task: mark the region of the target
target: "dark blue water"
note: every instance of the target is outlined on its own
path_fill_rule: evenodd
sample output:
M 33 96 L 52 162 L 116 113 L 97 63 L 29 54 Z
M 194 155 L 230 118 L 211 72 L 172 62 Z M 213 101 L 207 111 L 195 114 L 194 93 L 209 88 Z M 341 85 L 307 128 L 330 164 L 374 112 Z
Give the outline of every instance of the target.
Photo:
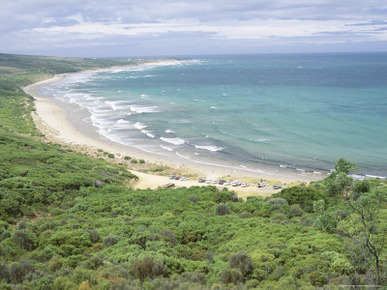
M 331 169 L 338 158 L 343 157 L 358 164 L 361 173 L 383 176 L 387 176 L 387 54 L 302 54 L 296 55 L 257 55 L 194 57 L 187 60 L 168 62 L 121 70 L 115 70 L 76 74 L 43 89 L 44 93 L 54 95 L 62 101 L 75 103 L 89 110 L 91 118 L 85 120 L 95 125 L 102 135 L 120 143 L 141 148 L 146 151 L 172 154 L 191 159 L 214 159 L 236 161 L 247 166 L 262 163 L 277 166 L 317 171 Z

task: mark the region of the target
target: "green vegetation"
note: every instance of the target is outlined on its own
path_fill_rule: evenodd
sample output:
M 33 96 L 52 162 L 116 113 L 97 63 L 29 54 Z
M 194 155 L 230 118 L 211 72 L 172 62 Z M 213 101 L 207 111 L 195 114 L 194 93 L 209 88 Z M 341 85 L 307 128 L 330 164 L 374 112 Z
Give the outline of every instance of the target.
M 99 159 L 93 159 L 64 149 L 57 145 L 43 143 L 35 129 L 29 115 L 33 108 L 28 97 L 21 92 L 16 80 L 21 70 L 26 79 L 21 85 L 34 81 L 36 65 L 46 68 L 55 66 L 43 57 L 35 60 L 41 64 L 28 64 L 34 57 L 9 56 L 8 62 L 0 62 L 1 72 L 7 70 L 9 75 L 2 77 L 15 80 L 15 86 L 8 87 L 1 81 L 0 110 L 0 289 L 252 289 L 292 289 L 321 287 L 328 285 L 334 289 L 341 285 L 386 285 L 387 193 L 386 183 L 379 180 L 355 181 L 346 174 L 356 171 L 355 165 L 341 158 L 337 163 L 335 172 L 320 182 L 285 189 L 269 198 L 250 197 L 244 202 L 227 190 L 219 191 L 214 187 L 202 187 L 150 190 L 134 190 L 126 186 L 129 180 L 135 177 L 122 167 Z M 78 67 L 70 60 L 57 59 L 58 70 L 72 71 Z M 14 107 L 12 116 L 6 111 Z M 9 68 L 15 60 L 13 71 Z M 47 68 L 43 73 L 51 73 Z

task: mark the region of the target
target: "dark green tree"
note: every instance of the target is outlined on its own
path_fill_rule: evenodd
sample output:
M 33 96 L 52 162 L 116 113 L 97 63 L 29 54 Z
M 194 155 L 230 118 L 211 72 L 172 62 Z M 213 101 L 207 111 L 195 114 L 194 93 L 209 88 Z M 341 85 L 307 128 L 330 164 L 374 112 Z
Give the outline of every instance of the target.
M 355 200 L 351 197 L 348 198 L 348 206 L 350 214 L 347 218 L 342 221 L 338 229 L 338 233 L 348 238 L 354 246 L 359 246 L 365 250 L 366 256 L 366 262 L 373 266 L 376 278 L 375 279 L 378 286 L 387 281 L 382 281 L 381 276 L 382 269 L 384 265 L 382 265 L 381 256 L 385 250 L 386 240 L 386 233 L 381 233 L 379 228 L 380 220 L 379 216 L 383 208 L 386 208 L 387 204 L 387 189 L 384 187 L 365 193 Z
M 345 195 L 349 195 L 351 191 L 353 182 L 353 178 L 347 175 L 355 173 L 358 171 L 356 164 L 348 161 L 341 157 L 335 164 L 335 171 L 333 172 L 325 179 L 326 191 L 329 195 L 334 196 L 345 194 Z
M 351 174 L 359 172 L 356 164 L 352 162 L 350 162 L 343 158 L 340 158 L 336 161 L 335 166 L 335 170 L 338 174 L 339 173 Z

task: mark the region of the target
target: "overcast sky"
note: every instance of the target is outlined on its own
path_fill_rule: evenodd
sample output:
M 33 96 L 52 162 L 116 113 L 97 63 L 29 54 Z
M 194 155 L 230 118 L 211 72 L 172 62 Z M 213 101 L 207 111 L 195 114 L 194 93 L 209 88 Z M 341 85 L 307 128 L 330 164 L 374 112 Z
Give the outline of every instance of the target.
M 387 51 L 387 0 L 180 0 L 58 0 L 0 0 L 0 52 L 44 55 L 96 57 L 107 56 L 149 56 L 280 52 Z

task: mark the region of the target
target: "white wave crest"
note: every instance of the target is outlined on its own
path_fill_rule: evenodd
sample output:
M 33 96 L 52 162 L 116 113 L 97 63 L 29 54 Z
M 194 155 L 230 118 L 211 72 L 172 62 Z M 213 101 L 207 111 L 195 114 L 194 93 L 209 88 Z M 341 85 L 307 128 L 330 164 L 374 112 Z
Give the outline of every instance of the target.
M 195 145 L 195 148 L 199 149 L 206 150 L 213 152 L 215 152 L 220 151 L 224 149 L 223 147 L 218 147 L 213 145 L 203 146 L 199 145 Z
M 141 134 L 142 133 L 149 137 L 149 138 L 153 138 L 151 139 L 155 138 L 155 135 L 151 134 L 151 131 L 145 130 L 141 130 Z
M 182 145 L 186 143 L 186 141 L 180 138 L 172 138 L 160 137 L 160 141 L 161 140 L 168 143 L 175 145 Z
M 123 119 L 119 119 L 117 122 L 117 124 L 128 124 L 131 122 Z
M 139 114 L 144 113 L 153 113 L 160 112 L 156 109 L 159 107 L 155 106 L 145 106 L 134 105 L 130 106 L 130 108 L 131 111 Z
M 166 132 L 164 133 L 171 134 L 176 133 L 172 130 L 168 129 L 164 131 Z
M 170 152 L 174 151 L 173 150 L 172 148 L 162 145 L 160 145 L 161 148 Z
M 140 122 L 136 122 L 134 125 L 135 128 L 139 130 L 142 130 L 148 127 L 148 126 Z

